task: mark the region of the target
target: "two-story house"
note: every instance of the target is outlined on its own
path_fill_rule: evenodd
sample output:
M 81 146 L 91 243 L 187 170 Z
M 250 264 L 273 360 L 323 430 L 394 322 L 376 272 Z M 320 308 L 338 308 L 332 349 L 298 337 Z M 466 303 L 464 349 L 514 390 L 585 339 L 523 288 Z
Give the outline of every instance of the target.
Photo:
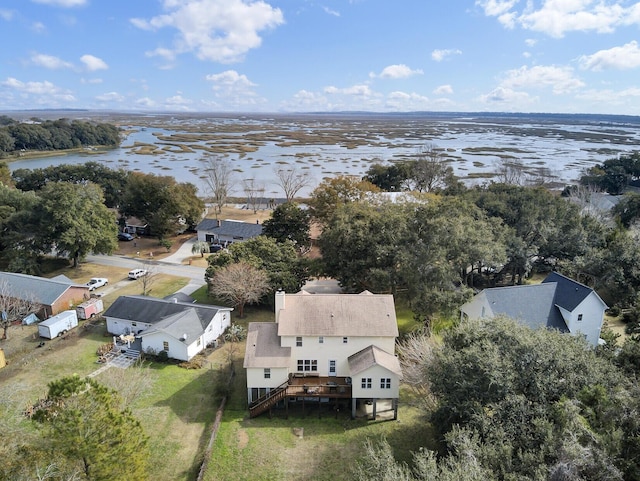
M 395 354 L 395 342 L 398 332 L 393 295 L 375 295 L 367 291 L 360 294 L 313 294 L 303 291 L 296 294 L 287 294 L 280 291 L 275 296 L 275 323 L 249 323 L 244 366 L 247 372 L 247 392 L 251 417 L 271 409 L 279 402 L 288 407 L 288 401 L 327 402 L 350 399 L 352 417 L 356 417 L 357 407 L 364 402 L 372 404 L 375 419 L 377 402 L 381 399 L 391 400 L 395 419 L 397 415 L 397 404 L 401 374 L 400 364 Z
M 605 311 L 608 307 L 593 289 L 553 271 L 540 284 L 502 287 L 485 289 L 460 308 L 462 316 L 474 319 L 491 318 L 500 315 L 509 317 L 534 329 L 544 327 L 582 336 L 594 347 L 598 344 Z

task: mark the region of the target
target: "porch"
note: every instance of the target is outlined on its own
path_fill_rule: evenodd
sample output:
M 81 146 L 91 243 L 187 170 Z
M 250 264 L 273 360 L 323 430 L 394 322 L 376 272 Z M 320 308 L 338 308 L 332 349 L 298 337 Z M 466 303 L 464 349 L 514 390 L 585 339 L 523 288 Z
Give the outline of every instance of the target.
M 334 376 L 329 377 L 313 375 L 298 375 L 292 374 L 286 382 L 276 388 L 272 389 L 250 402 L 249 407 L 250 417 L 255 417 L 267 411 L 271 411 L 278 403 L 283 402 L 285 411 L 288 416 L 289 403 L 301 403 L 304 413 L 305 403 L 312 403 L 312 405 L 333 403 L 335 412 L 339 411 L 338 404 L 340 400 L 351 399 L 352 393 L 351 378 Z M 249 395 L 253 398 L 251 391 Z

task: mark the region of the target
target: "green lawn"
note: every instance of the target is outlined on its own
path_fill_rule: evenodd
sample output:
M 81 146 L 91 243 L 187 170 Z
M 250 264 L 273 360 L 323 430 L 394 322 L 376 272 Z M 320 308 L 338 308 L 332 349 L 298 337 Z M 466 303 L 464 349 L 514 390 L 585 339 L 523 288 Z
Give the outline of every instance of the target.
M 233 391 L 224 414 L 205 477 L 205 481 L 260 480 L 306 480 L 331 481 L 349 479 L 356 459 L 362 458 L 366 439 L 379 440 L 385 437 L 392 446 L 398 459 L 409 462 L 412 452 L 423 446 L 433 447 L 429 444 L 433 436 L 429 426 L 422 418 L 419 409 L 402 400 L 412 398 L 408 393 L 402 392 L 398 421 L 379 421 L 351 420 L 348 410 L 339 413 L 338 418 L 325 412 L 320 419 L 316 410 L 304 417 L 301 412 L 291 413 L 288 420 L 279 414 L 270 419 L 267 414 L 249 420 L 246 405 L 246 380 L 243 369 L 238 369 Z M 294 432 L 294 428 L 303 428 L 303 438 L 298 437 Z

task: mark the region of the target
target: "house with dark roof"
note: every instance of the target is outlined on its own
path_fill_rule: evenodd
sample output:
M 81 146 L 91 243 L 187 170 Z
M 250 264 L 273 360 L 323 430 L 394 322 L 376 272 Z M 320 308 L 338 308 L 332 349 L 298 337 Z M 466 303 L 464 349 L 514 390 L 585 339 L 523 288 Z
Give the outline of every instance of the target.
M 35 303 L 41 306 L 38 312 L 40 318 L 45 319 L 57 314 L 85 301 L 90 297 L 87 285 L 75 283 L 65 276 L 57 276 L 52 279 L 18 273 L 0 272 L 0 288 L 3 294 L 13 298 L 20 299 Z
M 471 319 L 492 318 L 498 316 L 507 316 L 533 329 L 540 328 L 547 328 L 585 337 L 588 342 L 594 346 L 598 344 L 605 311 L 608 307 L 593 289 L 556 272 L 552 272 L 539 284 L 502 287 L 485 289 L 460 308 L 462 317 Z
M 366 291 L 360 294 L 312 294 L 306 291 L 291 295 L 280 291 L 275 295 L 275 322 L 249 323 L 244 363 L 247 374 L 247 391 L 250 416 L 256 416 L 278 406 L 288 410 L 289 403 L 335 403 L 336 411 L 340 402 L 349 402 L 352 418 L 367 405 L 371 405 L 374 420 L 381 400 L 386 400 L 396 420 L 401 374 L 399 359 L 395 356 L 395 342 L 398 332 L 393 295 L 376 295 Z
M 107 323 L 107 331 L 116 336 L 133 334 L 140 340 L 142 352 L 155 352 L 166 351 L 169 358 L 187 361 L 211 344 L 229 327 L 232 308 L 198 304 L 179 296 L 162 299 L 143 296 L 121 296 L 103 313 Z
M 261 235 L 263 227 L 258 223 L 250 223 L 232 220 L 205 219 L 200 222 L 196 228 L 198 241 L 206 241 L 204 242 L 226 245 L 235 242 L 241 242 Z

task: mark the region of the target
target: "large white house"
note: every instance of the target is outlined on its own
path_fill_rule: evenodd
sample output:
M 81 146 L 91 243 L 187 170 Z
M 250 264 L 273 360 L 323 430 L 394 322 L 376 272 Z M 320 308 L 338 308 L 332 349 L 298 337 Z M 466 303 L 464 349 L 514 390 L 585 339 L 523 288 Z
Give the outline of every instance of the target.
M 176 298 L 162 299 L 143 296 L 120 296 L 104 313 L 108 332 L 114 335 L 135 335 L 140 342 L 142 352 L 156 352 L 165 351 L 170 358 L 187 361 L 197 354 L 219 337 L 230 324 L 230 314 L 233 308 L 197 304 L 181 301 Z
M 351 417 L 355 417 L 358 406 L 364 402 L 372 404 L 374 420 L 378 399 L 390 400 L 396 419 L 401 369 L 395 353 L 395 342 L 398 332 L 393 295 L 375 295 L 367 291 L 360 294 L 312 294 L 302 291 L 296 294 L 275 293 L 275 323 L 249 323 L 244 366 L 247 373 L 247 392 L 251 417 L 269 410 L 280 402 L 287 409 L 290 402 L 337 402 L 341 399 L 351 399 Z
M 598 344 L 605 311 L 608 307 L 593 289 L 553 271 L 539 284 L 493 288 L 485 289 L 460 308 L 462 317 L 467 317 L 472 319 L 491 318 L 501 315 L 509 317 L 532 328 L 546 327 L 585 337 L 588 342 L 594 346 Z

